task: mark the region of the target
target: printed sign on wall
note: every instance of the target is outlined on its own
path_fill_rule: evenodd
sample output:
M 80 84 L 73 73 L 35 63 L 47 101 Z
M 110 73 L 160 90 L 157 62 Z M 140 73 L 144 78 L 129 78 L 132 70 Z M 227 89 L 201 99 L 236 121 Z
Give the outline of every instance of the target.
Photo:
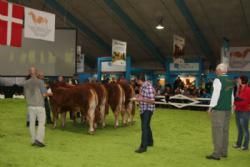
M 116 40 L 112 40 L 112 64 L 122 66 L 126 66 L 126 55 L 127 43 L 122 41 Z
M 250 47 L 230 47 L 229 52 L 229 71 L 250 71 Z
M 41 11 L 34 9 L 26 7 L 25 10 L 25 18 L 24 33 L 24 37 L 28 38 L 39 39 L 50 41 L 55 41 L 55 14 L 50 13 Z
M 180 64 L 170 63 L 170 71 L 176 72 L 181 71 L 199 71 L 199 63 L 184 63 Z
M 183 58 L 184 54 L 185 42 L 185 38 L 182 37 L 177 35 L 174 35 L 173 38 L 173 62 L 176 64 L 180 64 L 184 63 L 184 59 Z
M 101 72 L 125 72 L 126 70 L 126 66 L 115 65 L 111 62 L 102 62 L 101 65 Z

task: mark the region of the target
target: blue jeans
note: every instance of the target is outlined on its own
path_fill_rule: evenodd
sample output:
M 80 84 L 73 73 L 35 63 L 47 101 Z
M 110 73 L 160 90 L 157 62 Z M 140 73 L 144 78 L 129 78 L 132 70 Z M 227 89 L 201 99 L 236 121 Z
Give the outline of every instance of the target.
M 145 111 L 140 115 L 141 119 L 141 128 L 142 132 L 141 139 L 141 143 L 140 147 L 143 149 L 147 149 L 147 146 L 152 145 L 153 145 L 153 140 L 152 131 L 150 126 L 151 118 L 153 114 L 153 112 L 151 111 L 145 110 L 147 111 Z
M 236 144 L 238 146 L 243 146 L 244 148 L 248 148 L 249 142 L 249 124 L 250 112 L 244 112 L 236 111 L 236 123 L 238 130 L 238 136 Z M 243 136 L 244 138 L 244 143 L 243 140 Z

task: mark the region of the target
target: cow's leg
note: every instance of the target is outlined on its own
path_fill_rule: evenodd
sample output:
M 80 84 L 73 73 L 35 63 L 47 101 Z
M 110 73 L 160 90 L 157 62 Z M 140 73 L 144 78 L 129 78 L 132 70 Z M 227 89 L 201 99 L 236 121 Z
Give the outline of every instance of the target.
M 103 129 L 106 125 L 105 120 L 105 104 L 104 104 L 100 106 L 100 115 L 101 119 L 100 122 Z
M 119 125 L 119 112 L 120 114 L 119 110 L 115 110 L 114 115 L 115 119 L 115 123 L 114 128 L 117 128 Z
M 66 127 L 65 126 L 66 118 L 66 113 L 68 112 L 62 112 L 61 115 L 62 128 Z
M 56 107 L 53 113 L 53 121 L 54 123 L 53 128 L 56 128 L 57 124 L 58 114 L 60 112 L 60 108 L 58 107 L 57 109 Z
M 57 122 L 57 115 L 59 115 L 55 112 L 53 112 L 53 128 L 56 128 Z
M 91 107 L 88 111 L 87 118 L 88 116 L 89 130 L 89 134 L 94 134 L 94 121 L 95 113 L 95 109 L 94 109 Z
M 76 122 L 76 116 L 77 112 L 74 112 L 73 117 L 73 123 L 75 126 Z
M 86 119 L 85 121 L 86 118 L 84 110 L 81 109 L 81 115 L 80 120 L 81 118 L 81 124 L 84 125 L 85 125 Z
M 127 120 L 128 124 L 131 124 L 133 118 L 132 113 L 132 109 L 133 105 L 132 107 L 132 102 L 129 102 L 128 107 L 127 105 L 127 109 L 128 119 Z
M 124 107 L 121 107 L 122 123 L 124 127 L 125 126 L 127 125 L 126 114 L 126 110 L 128 110 Z
M 136 103 L 134 102 L 132 102 L 131 116 L 131 124 L 133 125 L 135 123 L 134 119 L 136 107 Z
M 119 103 L 115 110 L 114 114 L 115 118 L 115 126 L 113 127 L 117 128 L 119 125 L 119 116 L 121 112 L 122 118 L 122 123 L 124 118 L 124 114 L 123 110 L 122 105 L 119 105 Z

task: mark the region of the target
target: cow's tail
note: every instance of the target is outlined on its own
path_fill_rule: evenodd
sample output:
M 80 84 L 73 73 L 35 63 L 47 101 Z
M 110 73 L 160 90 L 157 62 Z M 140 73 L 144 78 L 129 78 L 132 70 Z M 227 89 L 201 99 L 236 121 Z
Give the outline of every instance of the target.
M 94 128 L 95 112 L 96 108 L 98 104 L 98 97 L 96 93 L 93 89 L 90 89 L 91 97 L 90 95 L 89 103 L 88 116 L 89 120 L 88 118 L 89 122 L 89 133 L 92 134 L 94 133 Z
M 123 125 L 126 125 L 127 124 L 126 115 L 125 100 L 126 100 L 125 97 L 125 93 L 121 85 L 119 84 L 117 84 L 119 89 L 120 95 L 119 103 L 119 107 L 120 113 L 121 111 Z
M 132 117 L 134 117 L 136 108 L 136 102 L 134 101 L 132 101 L 132 112 L 131 110 Z M 132 85 L 130 85 L 130 86 L 132 93 L 131 92 L 133 98 L 135 95 L 135 91 Z M 133 120 L 132 119 L 132 121 L 133 121 Z
M 106 88 L 102 85 L 100 85 L 102 89 L 103 93 L 102 101 L 101 102 L 100 107 L 101 117 L 101 121 L 102 127 L 105 127 L 106 125 L 105 120 L 107 110 L 106 112 L 107 108 L 108 109 L 107 107 L 109 106 L 105 106 L 109 103 L 107 102 L 108 98 L 107 96 L 108 96 Z

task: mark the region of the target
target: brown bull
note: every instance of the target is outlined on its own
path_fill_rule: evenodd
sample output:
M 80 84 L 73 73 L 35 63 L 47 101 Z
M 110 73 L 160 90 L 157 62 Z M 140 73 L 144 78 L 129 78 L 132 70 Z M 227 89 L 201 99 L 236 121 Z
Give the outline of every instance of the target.
M 86 112 L 88 122 L 89 124 L 89 133 L 93 134 L 94 130 L 94 124 L 95 110 L 98 104 L 98 98 L 96 92 L 92 89 L 87 86 L 75 87 L 70 88 L 66 88 L 58 87 L 60 88 L 54 87 L 52 86 L 53 97 L 52 95 L 51 99 L 50 97 L 53 110 L 53 115 L 54 127 L 56 127 L 56 121 L 58 113 L 64 113 L 64 115 L 68 108 L 68 110 L 74 111 L 78 108 L 80 108 L 81 114 L 85 115 Z M 65 122 L 65 114 L 63 117 L 63 125 Z
M 133 119 L 135 114 L 135 102 L 130 100 L 132 99 L 131 98 L 135 97 L 135 92 L 133 86 L 128 83 L 124 81 L 119 81 L 121 82 L 118 82 L 121 86 L 123 89 L 125 93 L 125 104 L 124 108 L 126 113 L 128 117 L 127 118 L 127 123 L 133 123 Z
M 116 83 L 107 83 L 109 84 L 105 84 L 106 89 L 107 87 L 108 93 L 108 104 L 106 106 L 106 113 L 108 113 L 108 105 L 110 106 L 114 114 L 115 118 L 115 124 L 114 126 L 115 128 L 119 126 L 119 115 L 121 112 L 122 118 L 123 125 L 124 124 L 126 124 L 125 113 L 124 107 L 125 101 L 125 95 L 124 91 L 120 85 Z
M 106 104 L 108 101 L 108 93 L 106 89 L 103 84 L 97 83 L 87 83 L 85 84 L 84 85 L 84 86 L 88 86 L 96 91 L 98 99 L 98 104 L 96 108 L 95 115 L 95 123 L 97 123 L 101 124 L 102 127 L 105 127 L 106 123 L 105 122 L 105 108 Z

